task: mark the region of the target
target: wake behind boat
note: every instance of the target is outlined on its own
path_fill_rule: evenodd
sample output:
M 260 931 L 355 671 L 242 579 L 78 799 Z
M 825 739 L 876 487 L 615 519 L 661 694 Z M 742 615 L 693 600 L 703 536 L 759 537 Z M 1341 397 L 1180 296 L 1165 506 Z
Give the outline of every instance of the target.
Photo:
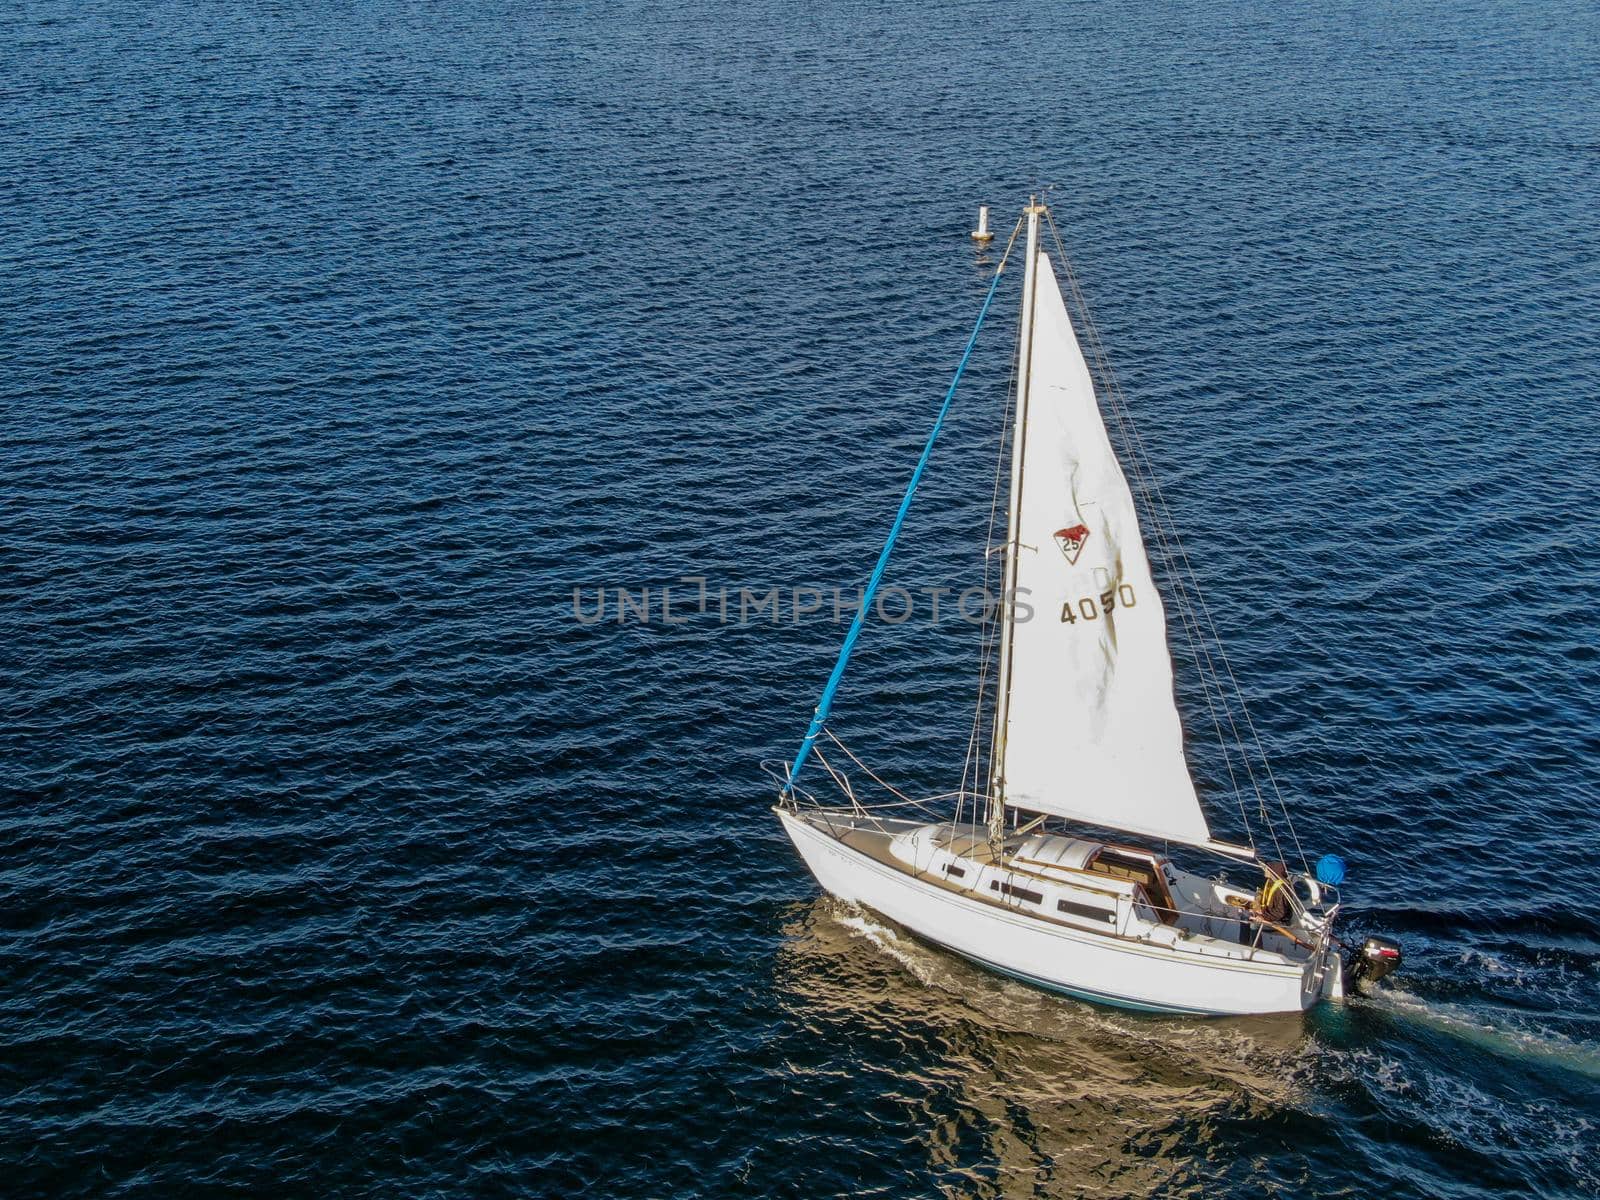
M 814 875 L 835 896 L 876 910 L 933 943 L 1026 983 L 1084 999 L 1147 1011 L 1204 1014 L 1290 1013 L 1345 994 L 1346 979 L 1381 978 L 1400 964 L 1399 948 L 1383 939 L 1368 939 L 1345 968 L 1336 931 L 1344 867 L 1333 854 L 1289 870 L 1266 797 L 1276 799 L 1297 853 L 1298 844 L 1232 675 L 1178 540 L 1156 526 L 1175 584 L 1171 592 L 1194 650 L 1210 714 L 1236 780 L 1245 844 L 1214 839 L 1185 757 L 1162 594 L 1156 588 L 1131 490 L 1108 435 L 1095 388 L 1052 262 L 1039 243 L 1048 208 L 1030 202 L 1005 249 L 961 361 L 800 749 L 783 771 L 776 814 Z M 1009 485 L 1001 602 L 987 632 L 975 730 L 990 717 L 987 746 L 977 737 L 962 786 L 935 798 L 863 805 L 848 775 L 827 761 L 822 736 L 881 784 L 825 725 L 831 703 L 1013 248 L 1026 227 L 1015 393 L 1009 426 Z M 1259 887 L 1188 870 L 1140 840 L 1184 846 L 1260 875 Z M 842 802 L 823 803 L 796 785 L 802 769 L 814 755 L 840 790 Z M 1138 444 L 1103 362 L 1101 376 L 1130 453 Z M 1162 509 L 1158 486 L 1140 474 L 1151 514 Z M 1275 853 L 1258 851 L 1256 825 Z M 1250 820 L 1245 794 L 1256 800 L 1257 821 Z

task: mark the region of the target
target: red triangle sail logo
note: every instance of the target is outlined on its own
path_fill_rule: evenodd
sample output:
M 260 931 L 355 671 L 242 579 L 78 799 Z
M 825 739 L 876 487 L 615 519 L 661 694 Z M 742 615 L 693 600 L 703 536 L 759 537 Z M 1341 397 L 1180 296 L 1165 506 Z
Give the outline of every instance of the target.
M 1080 524 L 1058 530 L 1052 535 L 1070 565 L 1075 565 L 1083 547 L 1088 539 L 1090 531 L 1086 525 Z

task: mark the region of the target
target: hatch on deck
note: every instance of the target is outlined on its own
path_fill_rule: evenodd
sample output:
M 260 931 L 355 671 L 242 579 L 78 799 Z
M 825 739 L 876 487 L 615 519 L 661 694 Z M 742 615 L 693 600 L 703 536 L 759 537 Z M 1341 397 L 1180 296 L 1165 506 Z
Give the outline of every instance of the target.
M 1037 834 L 1027 838 L 1016 850 L 1015 857 L 1074 870 L 1086 869 L 1088 862 L 1103 848 L 1101 843 L 1056 835 Z

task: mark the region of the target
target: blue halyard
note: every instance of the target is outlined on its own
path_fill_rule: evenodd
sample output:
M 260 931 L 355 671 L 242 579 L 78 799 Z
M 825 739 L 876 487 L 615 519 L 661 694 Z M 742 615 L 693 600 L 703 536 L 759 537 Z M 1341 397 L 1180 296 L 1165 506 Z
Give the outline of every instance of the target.
M 861 631 L 914 496 L 945 420 L 1003 273 L 1003 259 L 996 272 L 938 414 L 901 502 L 887 539 L 879 556 L 808 729 L 789 770 L 784 795 L 792 795 L 795 782 L 825 722 L 855 643 Z

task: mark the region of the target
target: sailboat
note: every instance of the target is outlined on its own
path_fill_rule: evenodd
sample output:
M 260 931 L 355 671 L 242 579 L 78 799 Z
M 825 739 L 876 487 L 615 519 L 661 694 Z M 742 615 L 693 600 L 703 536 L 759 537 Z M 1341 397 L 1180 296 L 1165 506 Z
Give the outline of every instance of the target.
M 1273 826 L 1271 848 L 1214 838 L 1187 760 L 1162 594 L 1156 585 L 1131 489 L 1108 434 L 1095 384 L 1063 295 L 1058 266 L 1079 301 L 1048 207 L 1034 199 L 1026 206 L 1000 259 L 967 346 L 805 736 L 793 760 L 782 764 L 775 813 L 815 878 L 835 897 L 880 913 L 921 938 L 1002 975 L 1080 1000 L 1157 1013 L 1236 1015 L 1303 1011 L 1399 967 L 1399 946 L 1369 937 L 1346 964 L 1337 930 L 1345 865 L 1335 854 L 1291 870 Z M 1012 251 L 1025 228 L 1014 398 L 1008 409 L 1009 484 L 1000 598 L 985 647 L 994 685 L 980 684 L 976 722 L 991 717 L 986 755 L 976 757 L 973 781 L 937 798 L 908 797 L 875 774 L 826 726 L 830 706 Z M 824 738 L 896 798 L 865 805 L 847 771 L 826 759 Z M 799 784 L 803 767 L 813 758 L 823 764 L 841 796 L 825 802 Z M 1195 658 L 1208 685 L 1233 677 L 1203 641 Z M 1187 621 L 1199 627 L 1191 580 L 1172 591 Z M 1056 233 L 1056 262 L 1041 246 L 1041 221 Z M 1243 697 L 1216 726 L 1239 729 Z M 1255 770 L 1250 772 L 1261 819 L 1269 813 Z M 1169 549 L 1168 564 L 1187 564 L 1187 554 Z

